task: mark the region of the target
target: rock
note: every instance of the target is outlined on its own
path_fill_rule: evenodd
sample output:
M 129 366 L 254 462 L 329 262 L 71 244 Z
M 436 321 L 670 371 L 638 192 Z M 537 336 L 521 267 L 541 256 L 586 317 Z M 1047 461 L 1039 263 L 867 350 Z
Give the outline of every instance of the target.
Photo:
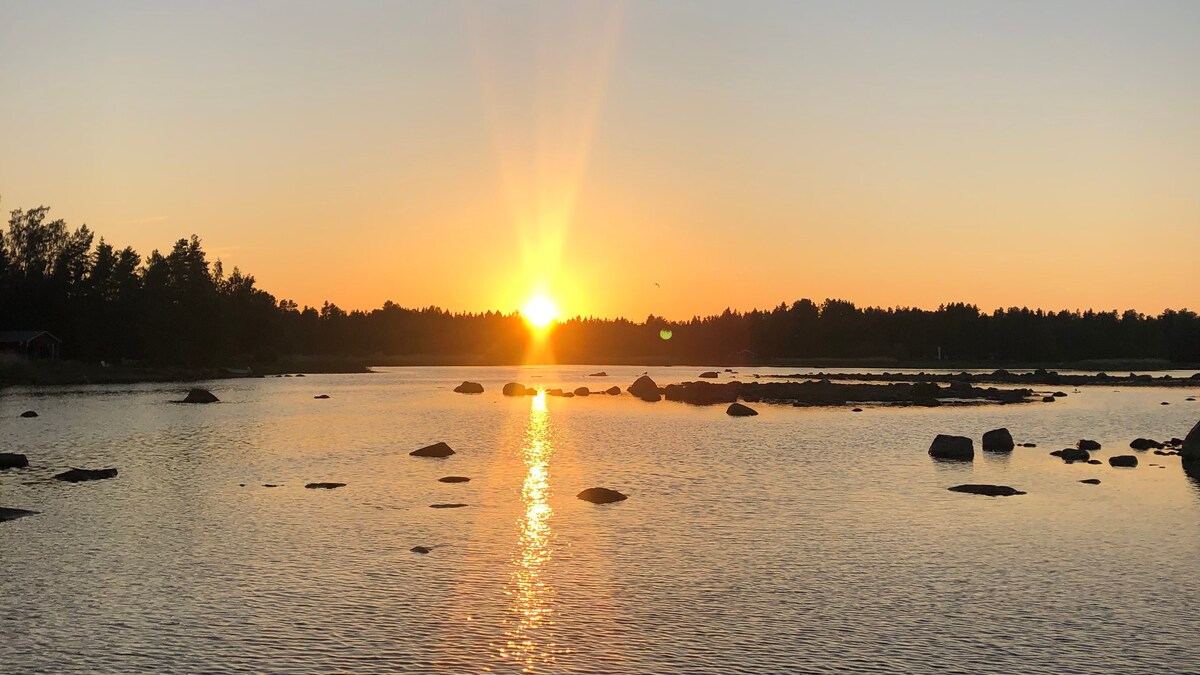
M 1065 397 L 1068 395 L 1064 392 L 1058 391 L 1052 394 L 1053 397 L 1058 398 Z
M 345 483 L 335 482 L 313 482 L 305 485 L 305 489 L 334 489 L 342 487 L 346 485 Z
M 605 389 L 605 393 L 612 396 L 616 396 L 620 395 L 621 391 L 619 387 L 614 385 L 606 390 Z
M 1012 435 L 1007 428 L 1000 428 L 983 433 L 982 441 L 982 448 L 984 451 L 1011 452 L 1015 446 Z
M 627 389 L 633 396 L 646 400 L 651 400 L 656 401 L 661 399 L 658 386 L 653 379 L 646 375 L 637 378 Z
M 1153 453 L 1154 455 L 1163 456 L 1170 456 L 1174 453 L 1164 451 L 1162 450 L 1154 450 Z
M 585 397 L 590 395 L 590 390 L 586 387 L 578 387 L 572 392 L 576 396 L 581 396 Z
M 0 522 L 8 521 L 32 515 L 36 515 L 38 512 L 29 510 L 12 508 L 0 507 Z
M 1120 455 L 1116 456 L 1110 457 L 1108 461 L 1111 466 L 1116 467 L 1136 467 L 1138 464 L 1138 460 L 1136 456 L 1128 455 Z
M 87 469 L 73 468 L 69 470 L 58 474 L 52 477 L 58 480 L 70 482 L 80 482 L 106 479 L 118 476 L 118 471 L 116 468 L 94 469 Z
M 1099 465 L 1103 463 L 1099 460 L 1095 459 L 1090 459 L 1085 463 L 1092 465 Z
M 1086 439 L 1081 439 L 1077 442 L 1076 447 L 1082 450 L 1093 451 L 1101 449 L 1101 444 L 1097 441 Z
M 856 413 L 863 412 L 863 409 L 861 408 L 856 408 L 858 407 L 854 408 L 850 411 Z
M 1098 479 L 1083 479 L 1078 482 L 1093 485 L 1098 485 L 1102 482 Z
M 1185 463 L 1195 463 L 1200 464 L 1200 422 L 1198 422 L 1189 432 L 1183 440 L 1182 449 L 1180 455 Z
M 1160 405 L 1167 406 L 1165 405 L 1170 405 L 1170 403 L 1165 401 L 1163 402 L 1161 402 Z
M 1151 439 L 1141 438 L 1137 438 L 1129 444 L 1132 449 L 1142 451 L 1150 449 L 1161 450 L 1164 446 L 1163 444 Z
M 705 371 L 707 372 L 700 373 L 698 377 L 708 379 L 714 379 L 719 377 L 718 373 L 714 371 Z
M 1170 445 L 1177 447 L 1182 447 L 1184 444 L 1184 439 L 1176 438 L 1178 437 L 1173 437 L 1170 441 Z
M 933 441 L 928 451 L 930 456 L 940 459 L 962 460 L 973 461 L 974 453 L 972 439 L 968 437 L 938 434 Z
M 312 398 L 320 400 L 325 399 L 330 399 L 330 396 L 326 394 L 320 394 L 322 395 L 317 395 Z
M 302 373 L 299 373 L 294 376 L 296 377 L 306 377 L 306 375 Z
M 28 466 L 28 461 L 26 455 L 15 453 L 0 453 L 0 470 L 15 468 L 23 468 Z
M 966 484 L 954 486 L 947 489 L 950 491 L 989 496 L 1006 496 L 1023 495 L 1028 493 L 1020 491 L 1008 486 L 981 484 Z
M 420 554 L 428 554 L 433 548 L 422 546 L 415 546 L 410 549 L 411 553 L 412 552 Z
M 479 394 L 484 393 L 484 389 L 482 385 L 475 382 L 465 381 L 452 390 L 457 393 L 474 394 Z
M 560 388 L 553 388 L 546 391 L 547 396 L 559 397 L 563 397 L 565 395 L 564 391 Z
M 1056 398 L 1052 396 L 1047 396 L 1043 397 L 1042 402 L 1047 403 L 1051 403 L 1056 401 Z
M 22 418 L 35 418 L 39 416 L 37 412 L 30 410 L 21 413 L 20 416 Z
M 528 389 L 522 384 L 510 382 L 504 385 L 502 392 L 504 396 L 522 396 L 527 395 Z
M 604 504 L 622 501 L 627 499 L 627 496 L 615 490 L 602 487 L 592 487 L 584 490 L 577 494 L 577 498 L 586 501 L 596 504 Z
M 439 509 L 460 508 L 468 507 L 468 504 L 460 503 L 447 503 L 443 504 L 434 504 L 430 505 L 430 508 Z
M 437 479 L 439 482 L 448 483 L 463 483 L 468 482 L 471 480 L 469 477 L 459 476 L 448 476 Z
M 1192 397 L 1187 397 L 1189 398 L 1184 399 L 1189 402 L 1193 402 L 1196 401 L 1196 398 Z
M 217 397 L 207 390 L 199 388 L 192 388 L 182 402 L 185 403 L 205 403 L 220 402 Z
M 273 488 L 280 487 L 280 485 L 276 484 L 263 484 L 262 487 L 267 488 Z
M 732 416 L 754 416 L 758 415 L 758 411 L 737 402 L 730 404 L 726 411 L 727 415 Z
M 609 375 L 604 371 L 600 371 L 598 372 L 589 374 L 589 377 L 606 377 Z
M 421 457 L 443 458 L 455 454 L 454 450 L 444 442 L 440 442 L 409 452 L 410 456 Z
M 562 397 L 567 398 L 572 398 L 576 396 L 577 395 L 573 392 L 569 391 L 561 394 Z
M 1027 442 L 1020 445 L 1023 447 L 1030 448 L 1036 448 L 1038 444 L 1034 443 Z
M 1090 457 L 1089 451 L 1078 448 L 1065 448 L 1065 449 L 1051 452 L 1051 456 L 1057 456 L 1068 462 L 1079 461 L 1088 461 Z

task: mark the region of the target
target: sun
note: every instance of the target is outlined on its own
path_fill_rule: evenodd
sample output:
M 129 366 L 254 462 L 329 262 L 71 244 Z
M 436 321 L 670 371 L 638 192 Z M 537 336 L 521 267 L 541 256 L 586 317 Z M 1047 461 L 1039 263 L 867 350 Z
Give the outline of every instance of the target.
M 546 328 L 558 318 L 558 309 L 554 302 L 545 296 L 536 296 L 527 302 L 521 311 L 522 316 L 535 328 Z

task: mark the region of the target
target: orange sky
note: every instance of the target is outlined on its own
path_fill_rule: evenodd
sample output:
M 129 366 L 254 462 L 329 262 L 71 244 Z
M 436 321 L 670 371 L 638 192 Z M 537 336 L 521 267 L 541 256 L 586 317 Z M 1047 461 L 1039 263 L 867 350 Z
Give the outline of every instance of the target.
M 0 5 L 0 209 L 52 205 L 54 214 L 146 253 L 196 232 L 212 255 L 252 273 L 276 296 L 318 306 L 326 298 L 347 309 L 376 307 L 389 299 L 406 306 L 515 310 L 540 288 L 567 314 L 686 317 L 799 299 L 837 297 L 863 304 L 934 306 L 950 301 L 1057 308 L 1200 308 L 1191 274 L 1200 251 L 1200 7 L 1194 2 L 1048 2 L 1011 7 L 1011 3 L 758 3 L 666 2 L 649 3 L 33 3 Z

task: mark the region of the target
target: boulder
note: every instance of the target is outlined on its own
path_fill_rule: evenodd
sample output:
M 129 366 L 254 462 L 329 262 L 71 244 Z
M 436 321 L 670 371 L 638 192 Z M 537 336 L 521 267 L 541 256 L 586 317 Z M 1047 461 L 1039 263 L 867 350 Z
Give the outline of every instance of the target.
M 598 372 L 589 374 L 589 377 L 606 377 L 609 375 L 604 371 L 600 371 Z
M 342 487 L 346 485 L 345 483 L 335 482 L 313 482 L 305 485 L 305 489 L 334 489 Z
M 468 482 L 471 480 L 469 477 L 459 476 L 448 476 L 437 479 L 439 482 L 448 483 L 463 483 Z
M 457 393 L 474 394 L 479 394 L 484 393 L 484 389 L 482 385 L 475 382 L 465 381 L 452 390 Z
M 602 487 L 592 487 L 584 490 L 577 494 L 577 498 L 586 501 L 596 504 L 604 504 L 622 501 L 627 499 L 627 496 L 615 490 Z
M 28 466 L 28 462 L 27 458 L 24 454 L 12 453 L 0 453 L 0 470 L 14 468 L 23 468 Z
M 430 505 L 430 508 L 439 509 L 462 508 L 467 507 L 469 504 L 459 503 L 445 503 L 443 504 L 434 504 Z
M 69 470 L 58 474 L 52 477 L 58 480 L 69 482 L 80 482 L 106 479 L 118 476 L 118 471 L 116 468 L 94 469 L 87 469 L 73 468 Z
M 982 441 L 982 450 L 987 451 L 1008 452 L 1013 450 L 1015 446 L 1012 435 L 1007 428 L 1000 428 L 983 433 Z
M 21 413 L 20 416 L 22 418 L 35 418 L 39 416 L 37 412 L 30 410 Z
M 714 379 L 719 377 L 718 373 L 714 371 L 705 371 L 707 372 L 700 373 L 698 377 L 706 379 Z
M 1200 464 L 1200 422 L 1198 422 L 1189 432 L 1183 440 L 1182 449 L 1180 455 L 1185 463 L 1195 463 Z
M 504 385 L 502 392 L 504 396 L 522 396 L 527 395 L 527 388 L 522 384 L 510 382 Z
M 1064 448 L 1066 449 L 1051 452 L 1051 456 L 1057 456 L 1068 462 L 1079 461 L 1088 461 L 1091 457 L 1087 450 L 1076 448 Z
M 1137 467 L 1138 463 L 1138 460 L 1136 456 L 1128 455 L 1117 455 L 1109 458 L 1108 463 L 1114 467 Z
M 322 395 L 317 395 L 312 398 L 316 399 L 321 400 L 327 399 L 330 399 L 330 396 L 326 394 L 320 394 Z
M 726 411 L 727 415 L 732 416 L 754 416 L 758 415 L 758 411 L 737 402 L 730 404 Z
M 199 388 L 192 388 L 182 402 L 185 403 L 207 403 L 220 402 L 217 397 L 207 390 Z
M 1086 439 L 1081 439 L 1077 442 L 1076 447 L 1082 450 L 1093 451 L 1101 449 L 1101 444 L 1097 441 Z
M 449 445 L 444 442 L 440 442 L 409 452 L 410 456 L 422 457 L 444 458 L 456 453 Z
M 1078 482 L 1092 485 L 1097 485 L 1101 484 L 1100 479 L 1083 479 Z
M 410 549 L 411 552 L 421 554 L 428 554 L 433 548 L 422 546 L 415 546 Z
M 989 496 L 1006 496 L 1023 495 L 1027 493 L 1008 486 L 983 484 L 964 484 L 948 488 L 949 491 Z
M 1043 397 L 1042 402 L 1047 403 L 1051 403 L 1056 401 L 1056 398 L 1052 396 L 1047 396 Z
M 614 396 L 620 395 L 621 391 L 619 387 L 614 385 L 606 390 L 605 389 L 605 393 L 609 395 Z
M 658 401 L 661 397 L 658 386 L 653 379 L 646 375 L 637 378 L 627 389 L 633 396 L 647 400 L 651 400 Z
M 17 519 L 23 517 L 37 514 L 38 512 L 29 510 L 21 509 L 0 507 L 0 522 L 3 522 Z
M 940 459 L 963 460 L 973 460 L 974 452 L 972 439 L 968 437 L 938 434 L 933 441 L 928 451 L 930 456 Z
M 578 387 L 572 392 L 576 396 L 583 396 L 585 397 L 590 395 L 590 390 L 586 387 Z
M 1130 448 L 1141 451 L 1149 450 L 1150 449 L 1161 450 L 1164 446 L 1163 444 L 1151 439 L 1142 438 L 1138 438 L 1130 443 Z

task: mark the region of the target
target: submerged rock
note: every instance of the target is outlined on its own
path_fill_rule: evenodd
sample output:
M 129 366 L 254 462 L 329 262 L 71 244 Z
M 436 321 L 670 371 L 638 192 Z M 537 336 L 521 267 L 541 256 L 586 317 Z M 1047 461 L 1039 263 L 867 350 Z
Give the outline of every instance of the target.
M 68 482 L 80 482 L 106 479 L 118 476 L 118 471 L 116 468 L 94 469 L 87 469 L 73 468 L 52 477 L 55 479 Z
M 1128 455 L 1117 455 L 1109 458 L 1108 463 L 1114 467 L 1138 467 L 1138 460 L 1136 456 Z
M 982 450 L 989 451 L 1005 452 L 1013 450 L 1015 446 L 1012 435 L 1006 427 L 985 432 L 982 438 Z
M 726 410 L 726 414 L 730 416 L 754 416 L 759 415 L 757 411 L 745 405 L 736 402 L 731 404 Z
M 0 453 L 0 470 L 14 468 L 23 468 L 28 466 L 28 461 L 26 455 L 17 453 Z
M 984 484 L 965 484 L 955 486 L 948 488 L 949 491 L 990 496 L 1004 496 L 1025 495 L 1027 493 L 1008 486 Z
M 633 395 L 644 400 L 648 400 L 657 401 L 661 399 L 658 386 L 653 379 L 646 375 L 641 375 L 626 389 Z
M 30 410 L 21 413 L 20 416 L 22 418 L 35 418 L 39 416 L 37 412 Z
M 460 503 L 447 503 L 443 504 L 434 504 L 430 505 L 430 508 L 439 509 L 460 508 L 468 507 L 468 504 Z
M 1089 451 L 1078 448 L 1066 448 L 1061 450 L 1051 452 L 1051 456 L 1057 456 L 1068 462 L 1079 461 L 1088 461 L 1090 457 Z
M 719 377 L 718 373 L 714 371 L 705 371 L 707 372 L 700 373 L 698 377 L 706 379 L 714 379 Z
M 1135 450 L 1143 451 L 1150 449 L 1160 450 L 1165 446 L 1161 443 L 1150 439 L 1142 438 L 1138 438 L 1131 442 L 1129 447 Z
M 606 377 L 609 375 L 604 371 L 601 371 L 589 374 L 589 377 Z
M 471 480 L 469 477 L 459 476 L 448 476 L 437 479 L 439 482 L 448 483 L 463 483 L 468 482 Z
M 586 501 L 596 504 L 604 504 L 622 501 L 627 499 L 627 496 L 615 490 L 602 487 L 593 487 L 584 490 L 577 494 L 577 498 Z
M 1100 479 L 1083 479 L 1078 482 L 1092 485 L 1097 485 L 1101 484 Z
M 856 413 L 863 412 L 863 409 L 861 408 L 856 408 L 858 407 L 854 408 L 850 411 Z
M 419 554 L 426 554 L 431 553 L 432 547 L 420 546 L 415 546 L 410 549 L 411 552 Z
M 1068 395 L 1064 392 L 1060 391 L 1056 391 L 1051 395 L 1056 398 L 1066 397 Z
M 440 442 L 409 452 L 410 456 L 421 457 L 443 458 L 455 454 L 454 450 L 444 442 Z
M 333 489 L 342 487 L 346 485 L 345 483 L 337 482 L 313 482 L 305 485 L 305 489 Z
M 38 512 L 29 510 L 13 508 L 0 507 L 0 522 L 8 521 L 32 515 L 36 515 Z
M 1101 444 L 1097 441 L 1086 439 L 1081 439 L 1077 442 L 1076 447 L 1082 450 L 1093 451 L 1101 449 Z
M 1021 446 L 1027 448 L 1036 448 L 1037 444 L 1036 443 L 1026 442 L 1027 443 L 1022 443 Z
M 1042 398 L 1042 402 L 1047 403 L 1052 403 L 1056 401 L 1056 398 L 1052 396 L 1046 396 Z
M 972 439 L 968 437 L 938 434 L 933 441 L 928 451 L 930 456 L 940 459 L 965 460 L 973 460 L 974 452 Z
M 332 398 L 329 395 L 325 394 L 320 394 L 322 395 L 317 395 L 312 398 L 320 400 L 323 399 L 328 399 Z
M 484 389 L 482 385 L 475 382 L 465 381 L 452 390 L 457 393 L 476 394 L 484 393 Z
M 504 385 L 502 392 L 504 396 L 522 396 L 527 395 L 529 389 L 523 385 L 515 382 L 511 382 Z
M 182 402 L 185 403 L 206 403 L 219 402 L 219 399 L 208 390 L 199 388 L 192 388 Z

